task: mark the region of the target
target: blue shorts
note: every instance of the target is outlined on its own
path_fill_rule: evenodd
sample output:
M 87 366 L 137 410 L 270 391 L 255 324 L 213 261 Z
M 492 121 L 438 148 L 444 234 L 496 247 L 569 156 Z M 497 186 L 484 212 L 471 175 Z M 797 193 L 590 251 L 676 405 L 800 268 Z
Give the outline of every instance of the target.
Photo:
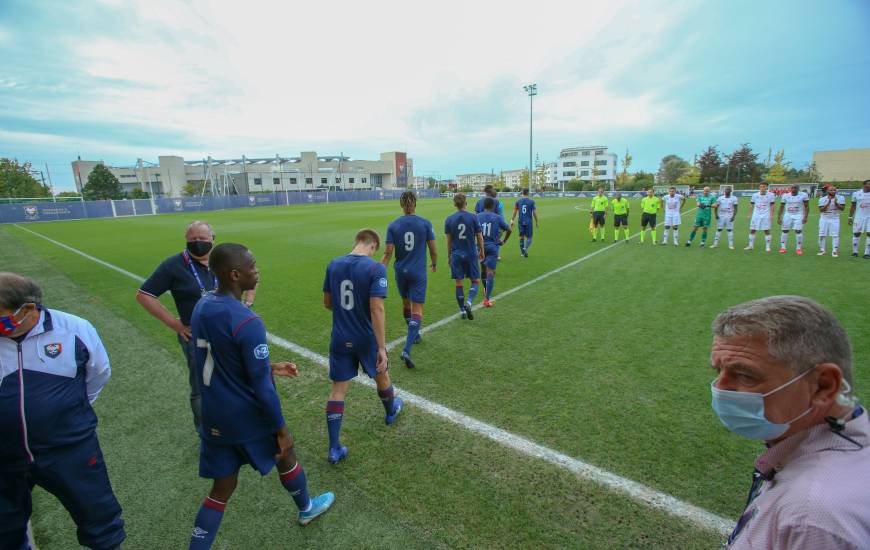
M 484 262 L 485 267 L 491 270 L 495 270 L 497 266 L 500 247 L 498 245 L 490 244 L 486 245 L 484 250 L 485 256 Z
M 367 346 L 357 349 L 352 349 L 337 351 L 330 351 L 329 360 L 329 378 L 334 381 L 345 381 L 353 379 L 358 375 L 358 371 L 361 365 L 363 371 L 372 379 L 378 374 L 376 369 L 377 361 L 377 346 L 374 342 L 372 345 Z
M 401 297 L 415 303 L 424 304 L 425 302 L 427 283 L 427 276 L 424 268 L 422 277 L 418 274 L 401 270 L 396 270 L 395 274 L 396 278 L 396 283 Z
M 450 266 L 452 279 L 457 280 L 461 280 L 467 278 L 475 280 L 480 278 L 480 265 L 477 257 L 471 258 L 454 252 L 450 254 Z
M 275 456 L 279 451 L 275 435 L 271 435 L 249 442 L 237 444 L 219 444 L 202 439 L 201 442 L 199 475 L 204 478 L 213 479 L 220 479 L 237 473 L 246 463 L 265 476 L 276 464 Z
M 533 232 L 533 226 L 531 222 L 527 223 L 519 223 L 518 228 L 519 236 L 521 237 L 532 238 Z
M 80 545 L 92 548 L 116 548 L 125 540 L 124 522 L 122 518 L 122 509 L 113 493 L 104 459 L 95 434 L 80 442 L 60 448 L 44 456 L 37 455 L 37 461 L 14 471 L 0 471 L 0 548 L 29 548 L 25 543 L 27 524 L 32 512 L 32 488 L 37 485 L 57 497 L 77 525 L 77 538 Z

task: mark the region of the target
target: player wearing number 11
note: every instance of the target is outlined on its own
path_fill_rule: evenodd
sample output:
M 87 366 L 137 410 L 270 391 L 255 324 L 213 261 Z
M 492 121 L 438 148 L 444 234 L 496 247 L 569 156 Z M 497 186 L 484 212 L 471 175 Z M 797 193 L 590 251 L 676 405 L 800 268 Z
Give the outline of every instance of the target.
M 418 343 L 427 286 L 426 250 L 428 246 L 432 273 L 437 270 L 437 251 L 433 227 L 429 220 L 416 215 L 416 195 L 411 191 L 404 191 L 400 197 L 400 204 L 405 214 L 393 221 L 387 228 L 385 251 L 381 263 L 387 267 L 394 252 L 396 256 L 395 265 L 395 278 L 399 293 L 403 301 L 403 314 L 408 330 L 404 348 L 401 357 L 407 368 L 415 368 L 410 355 L 412 345 Z

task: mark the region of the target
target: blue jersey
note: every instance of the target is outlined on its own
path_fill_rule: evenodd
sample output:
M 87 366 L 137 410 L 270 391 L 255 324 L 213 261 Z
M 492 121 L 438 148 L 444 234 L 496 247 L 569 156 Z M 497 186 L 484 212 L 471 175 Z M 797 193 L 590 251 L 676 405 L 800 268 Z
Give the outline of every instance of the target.
M 467 211 L 458 211 L 447 218 L 445 222 L 445 233 L 452 236 L 451 254 L 455 253 L 467 257 L 476 257 L 478 253 L 476 241 L 476 234 L 481 233 L 481 228 L 477 216 Z
M 484 242 L 484 246 L 488 248 L 492 245 L 499 246 L 501 242 L 500 235 L 502 231 L 507 231 L 509 226 L 502 217 L 495 213 L 486 211 L 478 215 L 478 219 L 480 224 Z
M 503 210 L 503 205 L 499 199 L 493 198 L 493 200 L 495 203 L 493 210 L 497 214 L 503 218 L 504 217 Z M 475 206 L 475 213 L 479 214 L 485 211 L 484 202 L 487 197 L 481 197 L 477 202 Z
M 209 292 L 196 303 L 191 319 L 192 338 L 196 341 L 196 375 L 202 392 L 202 414 L 201 437 L 208 442 L 222 444 L 238 444 L 256 440 L 277 432 L 285 423 L 272 376 L 265 327 L 261 319 L 232 296 Z
M 523 197 L 516 201 L 515 206 L 518 212 L 518 223 L 521 225 L 531 225 L 534 212 L 536 208 L 535 201 L 529 198 Z
M 416 215 L 405 215 L 395 220 L 388 226 L 386 236 L 386 243 L 395 245 L 395 272 L 426 274 L 426 258 L 427 242 L 435 240 L 434 230 L 431 223 L 426 219 Z
M 333 322 L 330 346 L 330 352 L 354 351 L 377 344 L 373 329 L 369 302 L 372 297 L 386 298 L 388 285 L 385 266 L 366 256 L 350 254 L 333 259 L 327 268 L 322 291 L 331 295 Z

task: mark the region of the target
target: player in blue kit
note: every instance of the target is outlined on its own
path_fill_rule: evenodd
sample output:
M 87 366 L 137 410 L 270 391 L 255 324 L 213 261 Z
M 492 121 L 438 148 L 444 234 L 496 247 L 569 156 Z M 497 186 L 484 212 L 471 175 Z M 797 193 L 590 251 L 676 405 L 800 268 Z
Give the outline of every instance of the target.
M 377 391 L 385 410 L 385 422 L 388 426 L 395 421 L 404 404 L 400 397 L 395 397 L 389 374 L 385 338 L 385 320 L 384 303 L 387 293 L 386 267 L 371 258 L 380 246 L 380 236 L 373 229 L 362 229 L 356 235 L 352 251 L 331 261 L 327 269 L 323 286 L 324 306 L 334 314 L 330 344 L 329 373 L 332 384 L 326 411 L 329 440 L 328 461 L 334 465 L 347 457 L 348 449 L 340 444 L 340 432 L 345 406 L 345 397 L 351 380 L 357 376 L 359 367 L 376 383 Z
M 202 393 L 200 476 L 213 479 L 212 489 L 202 504 L 196 517 L 189 548 L 199 550 L 211 547 L 221 522 L 226 504 L 236 488 L 239 469 L 247 463 L 265 476 L 277 463 L 280 480 L 299 508 L 298 523 L 305 525 L 327 510 L 334 501 L 334 494 L 330 492 L 309 499 L 305 473 L 297 461 L 293 440 L 284 421 L 272 374 L 297 376 L 296 365 L 286 362 L 270 364 L 265 327 L 261 319 L 240 301 L 243 292 L 255 288 L 259 277 L 254 257 L 245 246 L 228 243 L 216 246 L 211 253 L 208 266 L 218 279 L 217 291 L 202 296 L 194 309 L 191 319 L 192 336 L 196 343 L 196 372 Z
M 480 198 L 475 205 L 475 213 L 479 215 L 485 210 L 484 205 L 486 198 L 493 198 L 495 205 L 493 211 L 504 219 L 504 205 L 497 197 L 497 192 L 491 184 L 487 184 L 484 188 L 485 196 Z
M 405 191 L 400 197 L 400 204 L 405 214 L 392 222 L 387 229 L 385 251 L 381 262 L 384 266 L 388 266 L 394 250 L 396 255 L 395 268 L 396 283 L 403 302 L 403 315 L 408 328 L 408 332 L 401 357 L 407 368 L 415 367 L 410 355 L 412 345 L 419 342 L 419 334 L 421 326 L 427 286 L 426 250 L 428 246 L 432 273 L 437 270 L 437 251 L 434 232 L 431 222 L 415 214 L 417 197 L 412 191 Z
M 462 193 L 457 193 L 453 198 L 454 205 L 458 211 L 450 216 L 445 221 L 445 231 L 451 271 L 451 277 L 456 281 L 456 298 L 463 319 L 473 320 L 472 305 L 478 291 L 480 282 L 480 264 L 484 259 L 484 249 L 480 224 L 477 216 L 466 210 L 466 196 Z M 464 278 L 470 278 L 471 284 L 467 302 L 464 295 Z
M 500 247 L 507 241 L 512 231 L 510 227 L 503 218 L 494 212 L 494 202 L 492 198 L 487 197 L 485 201 L 485 211 L 478 216 L 484 243 L 484 259 L 483 263 L 486 269 L 484 307 L 492 307 L 490 299 L 493 290 L 495 271 L 497 266 Z M 504 239 L 500 238 L 503 230 L 505 232 Z
M 534 218 L 535 226 L 539 227 L 535 201 L 529 198 L 529 189 L 526 188 L 522 190 L 522 197 L 516 201 L 509 227 L 513 227 L 514 220 L 519 214 L 519 243 L 522 257 L 528 257 L 528 250 L 531 246 L 533 233 L 532 221 Z

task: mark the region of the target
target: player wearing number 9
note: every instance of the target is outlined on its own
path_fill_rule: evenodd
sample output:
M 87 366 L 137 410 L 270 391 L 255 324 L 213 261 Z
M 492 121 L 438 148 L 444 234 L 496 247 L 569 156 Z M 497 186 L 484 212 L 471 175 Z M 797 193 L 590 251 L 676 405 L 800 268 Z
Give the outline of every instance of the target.
M 327 426 L 329 435 L 328 462 L 335 464 L 347 457 L 348 449 L 340 443 L 340 432 L 345 406 L 345 397 L 351 380 L 357 376 L 360 366 L 369 377 L 374 379 L 385 410 L 385 424 L 393 424 L 402 407 L 402 399 L 395 397 L 389 374 L 385 341 L 385 323 L 384 300 L 387 295 L 386 267 L 371 258 L 380 247 L 380 236 L 373 229 L 362 229 L 356 235 L 353 249 L 350 253 L 332 260 L 327 268 L 323 286 L 323 305 L 332 311 L 333 320 L 329 359 L 329 371 L 332 387 L 326 409 Z
M 387 267 L 394 252 L 396 256 L 395 267 L 395 278 L 399 293 L 403 301 L 403 314 L 408 330 L 404 348 L 400 356 L 408 368 L 415 368 L 410 354 L 412 345 L 418 342 L 426 294 L 427 280 L 426 248 L 431 258 L 431 269 L 435 273 L 437 265 L 437 251 L 433 227 L 430 221 L 415 214 L 417 197 L 411 190 L 401 193 L 400 203 L 404 213 L 387 227 L 385 251 L 381 263 Z

